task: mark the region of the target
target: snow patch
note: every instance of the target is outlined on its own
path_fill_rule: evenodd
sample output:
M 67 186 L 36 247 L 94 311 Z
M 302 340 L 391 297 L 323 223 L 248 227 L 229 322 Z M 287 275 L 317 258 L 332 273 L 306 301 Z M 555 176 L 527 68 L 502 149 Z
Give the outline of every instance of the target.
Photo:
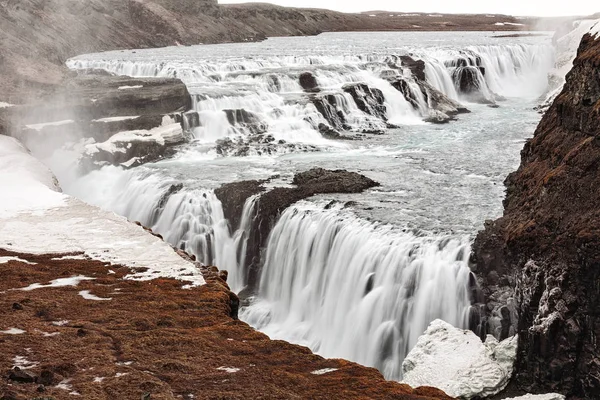
M 181 279 L 190 282 L 193 287 L 204 284 L 202 274 L 196 266 L 180 257 L 169 244 L 145 231 L 142 227 L 129 222 L 123 217 L 87 204 L 77 199 L 61 194 L 55 178 L 49 170 L 37 160 L 15 139 L 0 135 L 0 230 L 0 247 L 17 252 L 37 254 L 49 254 L 82 253 L 94 260 L 137 268 L 144 268 L 144 272 L 134 272 L 125 279 L 149 280 L 161 277 Z M 167 117 L 163 120 L 168 125 L 158 129 L 164 140 L 164 130 L 170 132 L 176 127 L 181 132 L 180 124 L 171 124 L 172 119 Z M 58 279 L 52 286 L 70 283 Z M 49 285 L 36 284 L 31 290 Z
M 25 370 L 34 368 L 40 364 L 37 362 L 32 362 L 28 360 L 25 357 L 21 356 L 15 356 L 13 359 L 13 366 Z
M 87 277 L 80 275 L 79 276 L 75 276 L 67 278 L 61 278 L 53 280 L 49 284 L 45 284 L 35 283 L 23 288 L 17 289 L 12 289 L 14 290 L 27 291 L 31 291 L 36 289 L 45 288 L 67 287 L 71 286 L 73 287 L 77 286 L 80 282 L 90 280 L 95 280 L 95 278 Z
M 60 332 L 46 332 L 40 331 L 44 337 L 52 337 L 60 335 Z
M 25 127 L 33 130 L 40 131 L 47 127 L 54 127 L 67 125 L 71 124 L 75 124 L 73 120 L 61 120 L 63 121 L 47 122 L 43 123 L 26 125 Z
M 0 135 L 0 188 L 0 219 L 15 216 L 24 211 L 34 215 L 40 215 L 48 210 L 65 205 L 66 196 L 60 193 L 60 189 L 57 180 L 48 168 L 29 154 L 26 148 L 15 139 L 7 136 Z
M 118 87 L 119 90 L 136 89 L 144 88 L 143 87 L 143 85 L 137 85 L 133 86 L 122 86 Z
M 517 349 L 517 335 L 500 343 L 493 337 L 489 335 L 484 344 L 473 332 L 456 328 L 442 320 L 436 320 L 431 323 L 426 331 L 419 339 L 416 346 L 405 359 L 402 366 L 404 382 L 413 387 L 428 386 L 437 387 L 453 397 L 468 399 L 475 397 L 487 397 L 498 393 L 505 388 L 511 377 Z
M 528 394 L 523 396 L 510 398 L 506 398 L 505 400 L 564 400 L 567 398 L 563 395 L 554 393 L 549 393 L 551 394 L 544 394 L 536 395 Z
M 334 372 L 338 370 L 337 368 L 325 368 L 327 369 L 315 370 L 317 371 L 312 371 L 311 374 L 316 375 L 323 375 L 329 373 Z
M 2 331 L 0 331 L 1 334 L 16 335 L 18 335 L 26 333 L 26 331 L 16 328 L 9 328 L 9 329 Z
M 23 263 L 32 265 L 36 265 L 37 263 L 26 261 L 28 260 L 24 260 L 18 257 L 0 257 L 0 264 L 7 263 L 11 261 L 17 261 Z
M 79 294 L 80 296 L 87 300 L 98 301 L 109 301 L 113 299 L 111 298 L 103 298 L 93 295 L 90 291 L 86 290 L 82 290 L 84 291 L 80 291 Z
M 55 321 L 51 322 L 52 325 L 57 326 L 64 326 L 68 324 L 69 322 L 69 320 L 61 320 L 59 321 Z
M 120 116 L 118 117 L 108 117 L 99 119 L 95 119 L 91 121 L 94 122 L 100 122 L 105 123 L 116 122 L 120 121 L 131 120 L 139 118 L 139 116 Z
M 3 108 L 12 107 L 13 105 L 9 103 L 4 102 L 0 102 L 0 108 Z
M 93 381 L 95 383 L 100 383 L 106 379 L 105 377 L 95 377 Z
M 220 367 L 216 369 L 222 371 L 229 373 L 235 373 L 240 371 L 240 369 L 239 368 L 227 367 Z
M 82 254 L 82 255 L 65 256 L 61 257 L 53 258 L 51 259 L 55 261 L 66 260 L 88 260 L 89 258 Z

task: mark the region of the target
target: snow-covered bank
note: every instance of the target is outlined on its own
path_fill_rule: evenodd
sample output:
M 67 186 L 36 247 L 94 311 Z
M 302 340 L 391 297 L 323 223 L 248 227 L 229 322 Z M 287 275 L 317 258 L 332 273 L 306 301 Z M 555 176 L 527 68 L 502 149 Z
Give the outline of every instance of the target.
M 165 242 L 147 232 L 142 228 L 113 213 L 104 211 L 61 193 L 55 178 L 49 170 L 37 160 L 15 139 L 0 135 L 0 228 L 0 247 L 11 251 L 36 254 L 82 252 L 93 259 L 143 269 L 129 277 L 133 279 L 151 279 L 159 277 L 170 277 L 192 282 L 193 285 L 202 285 L 204 280 L 199 270 L 191 263 L 182 258 Z
M 420 337 L 417 344 L 403 362 L 403 381 L 413 387 L 426 386 L 432 386 L 442 389 L 449 395 L 463 399 L 467 399 L 491 396 L 498 393 L 504 389 L 510 380 L 516 355 L 517 340 L 515 336 L 500 343 L 490 335 L 484 344 L 473 332 L 456 328 L 440 319 L 432 322 L 424 335 Z

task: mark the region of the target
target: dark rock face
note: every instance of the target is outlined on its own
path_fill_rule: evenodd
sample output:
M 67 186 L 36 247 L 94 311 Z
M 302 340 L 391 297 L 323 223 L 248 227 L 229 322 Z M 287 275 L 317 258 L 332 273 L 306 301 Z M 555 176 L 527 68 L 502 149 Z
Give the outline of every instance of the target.
M 478 93 L 481 89 L 479 78 L 479 68 L 472 66 L 461 66 L 456 69 L 453 74 L 453 78 L 460 92 L 466 94 Z
M 257 115 L 251 112 L 244 109 L 236 109 L 234 110 L 228 109 L 224 111 L 230 124 L 234 126 L 237 126 L 245 128 L 253 134 L 260 134 L 265 133 L 268 129 L 268 125 L 261 120 Z
M 519 346 L 515 377 L 516 384 L 522 389 L 535 392 L 559 391 L 574 399 L 593 399 L 600 393 L 600 359 L 596 339 L 600 334 L 600 214 L 598 203 L 600 187 L 600 62 L 600 42 L 588 34 L 584 36 L 571 72 L 567 76 L 565 87 L 543 118 L 532 139 L 524 146 L 520 168 L 506 179 L 507 193 L 504 216 L 495 222 L 486 222 L 486 229 L 479 234 L 474 245 L 473 267 L 482 288 L 484 318 L 480 324 L 481 334 L 491 331 L 501 336 L 515 332 L 519 333 Z
M 304 91 L 311 93 L 319 92 L 320 91 L 318 82 L 316 78 L 313 74 L 309 72 L 305 72 L 300 75 L 299 80 L 300 84 Z
M 321 96 L 314 96 L 311 100 L 319 112 L 330 125 L 333 129 L 342 130 L 350 130 L 351 128 L 347 123 L 345 114 L 338 103 L 338 99 L 333 93 Z
M 422 60 L 416 60 L 409 56 L 400 56 L 400 58 L 402 65 L 410 69 L 413 75 L 416 79 L 426 81 L 425 70 L 425 62 Z
M 383 93 L 379 89 L 371 88 L 367 85 L 363 83 L 358 83 L 356 84 L 349 84 L 344 86 L 343 90 L 351 95 L 360 110 L 368 114 L 383 120 L 387 122 L 387 110 L 384 104 L 385 100 Z
M 250 291 L 256 288 L 258 283 L 261 251 L 266 244 L 270 232 L 282 212 L 294 203 L 317 194 L 338 193 L 359 193 L 373 187 L 380 186 L 378 183 L 360 174 L 343 170 L 332 171 L 319 168 L 315 168 L 308 171 L 296 174 L 292 182 L 297 187 L 290 188 L 278 187 L 269 191 L 265 192 L 264 181 L 244 181 L 227 184 L 216 190 L 215 193 L 223 205 L 225 216 L 232 223 L 234 228 L 238 226 L 245 201 L 254 194 L 262 193 L 258 203 L 257 217 L 252 228 L 250 237 L 248 242 L 246 259 L 248 263 L 246 267 L 248 284 Z

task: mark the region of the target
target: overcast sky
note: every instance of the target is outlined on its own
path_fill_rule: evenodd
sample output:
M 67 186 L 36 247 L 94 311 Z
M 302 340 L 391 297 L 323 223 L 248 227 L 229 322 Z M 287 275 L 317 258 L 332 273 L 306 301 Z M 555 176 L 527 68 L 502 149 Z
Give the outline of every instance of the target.
M 503 0 L 499 1 L 491 0 L 421 0 L 408 2 L 395 0 L 277 0 L 268 1 L 261 1 L 287 6 L 324 8 L 346 12 L 356 12 L 378 10 L 409 12 L 472 13 L 499 13 L 520 16 L 549 16 L 586 15 L 600 12 L 600 4 L 595 0 Z M 222 3 L 240 3 L 249 1 L 231 0 L 218 0 Z

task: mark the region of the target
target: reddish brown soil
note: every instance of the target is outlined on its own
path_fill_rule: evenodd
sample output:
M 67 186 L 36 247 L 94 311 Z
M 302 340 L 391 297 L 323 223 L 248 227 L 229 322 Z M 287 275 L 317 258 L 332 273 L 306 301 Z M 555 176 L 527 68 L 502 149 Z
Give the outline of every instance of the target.
M 206 285 L 188 290 L 182 288 L 182 282 L 163 278 L 143 283 L 122 279 L 130 270 L 124 267 L 108 266 L 101 262 L 89 260 L 51 260 L 58 256 L 14 254 L 0 249 L 0 256 L 16 256 L 37 264 L 33 265 L 16 261 L 0 264 L 0 331 L 12 328 L 26 330 L 25 334 L 16 335 L 0 334 L 0 369 L 4 378 L 0 381 L 0 398 L 11 399 L 51 398 L 118 399 L 450 399 L 441 392 L 432 388 L 414 390 L 398 383 L 385 381 L 377 370 L 341 360 L 327 360 L 311 353 L 309 349 L 280 341 L 273 341 L 244 323 L 231 318 L 230 293 L 224 281 L 212 274 Z M 77 287 L 45 288 L 28 291 L 13 290 L 35 283 L 47 283 L 52 279 L 83 275 L 96 279 L 82 282 Z M 7 379 L 18 355 L 38 365 L 25 371 L 38 380 L 34 383 L 20 383 Z M 113 299 L 109 301 L 86 300 L 77 293 L 87 289 L 95 296 Z M 81 397 L 74 396 L 55 386 L 65 380 Z M 318 376 L 310 372 L 328 368 L 338 370 Z M 220 367 L 240 369 L 234 373 L 223 372 Z M 53 325 L 57 321 L 69 321 L 63 326 Z M 43 332 L 59 334 L 54 336 L 44 336 Z M 101 382 L 93 382 L 96 377 L 103 378 Z

